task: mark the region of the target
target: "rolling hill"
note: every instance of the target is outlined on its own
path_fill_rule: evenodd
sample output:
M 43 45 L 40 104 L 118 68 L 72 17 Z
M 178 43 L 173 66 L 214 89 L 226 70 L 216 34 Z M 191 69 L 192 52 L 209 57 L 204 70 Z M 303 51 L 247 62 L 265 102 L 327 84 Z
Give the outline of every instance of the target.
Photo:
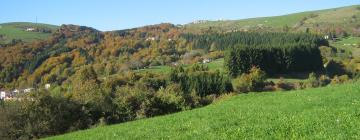
M 241 30 L 266 30 L 271 31 L 282 30 L 283 26 L 287 26 L 291 29 L 298 31 L 305 31 L 307 27 L 311 30 L 317 30 L 324 31 L 329 29 L 327 28 L 345 28 L 343 29 L 351 33 L 354 29 L 358 33 L 360 28 L 359 22 L 360 20 L 360 5 L 355 5 L 353 6 L 343 7 L 323 10 L 315 11 L 311 11 L 292 14 L 280 16 L 268 17 L 263 17 L 246 19 L 238 20 L 230 20 L 208 21 L 196 22 L 185 25 L 185 28 L 192 30 L 205 30 L 210 28 L 224 31 Z
M 271 77 L 267 80 L 280 81 L 270 85 L 275 92 L 252 93 L 233 96 L 223 94 L 230 92 L 231 80 L 236 84 L 236 78 L 227 80 L 224 65 L 225 48 L 251 41 L 237 42 L 237 39 L 253 36 L 252 41 L 266 44 L 260 40 L 277 40 L 272 36 L 266 39 L 245 31 L 269 31 L 282 33 L 285 41 L 310 42 L 316 40 L 313 45 L 330 48 L 329 57 L 337 57 L 338 53 L 328 46 L 328 41 L 338 49 L 351 52 L 358 52 L 357 44 L 360 34 L 360 6 L 349 6 L 340 8 L 293 14 L 283 16 L 227 21 L 210 21 L 179 26 L 167 23 L 123 30 L 103 32 L 90 27 L 74 25 L 63 25 L 59 27 L 51 25 L 28 23 L 1 23 L 0 36 L 0 43 L 10 43 L 0 48 L 0 89 L 12 90 L 25 88 L 39 90 L 41 94 L 50 94 L 36 97 L 36 102 L 30 102 L 33 106 L 18 112 L 25 113 L 3 118 L 13 120 L 5 125 L 11 129 L 0 127 L 0 133 L 16 138 L 41 138 L 65 133 L 69 134 L 52 137 L 48 139 L 233 139 L 250 138 L 257 139 L 266 137 L 272 139 L 359 139 L 360 95 L 359 82 L 342 85 L 333 85 L 323 88 L 281 92 L 282 88 L 277 88 L 277 83 L 285 82 L 283 78 Z M 322 76 L 327 84 L 334 80 L 351 81 L 357 71 L 345 71 L 338 72 L 343 78 Z M 320 78 L 309 76 L 309 79 L 284 79 L 293 82 L 291 89 L 308 88 L 305 82 L 313 80 L 318 83 Z M 147 119 L 140 119 L 191 109 L 209 104 L 211 99 L 216 101 L 212 104 L 203 108 Z M 323 35 L 316 35 L 298 32 L 309 31 L 315 33 L 334 34 L 340 38 L 325 39 Z M 193 68 L 185 71 L 180 68 L 171 72 L 171 68 L 178 64 Z M 193 64 L 200 63 L 207 59 L 215 60 L 206 64 L 209 69 Z M 12 43 L 14 39 L 21 39 L 27 43 Z M 291 34 L 306 40 L 289 39 Z M 52 85 L 42 93 L 44 85 Z M 321 59 L 320 52 L 316 49 L 317 58 Z M 107 126 L 102 124 L 122 123 L 122 124 Z M 89 128 L 93 129 L 70 133 L 70 132 Z M 339 68 L 348 68 L 344 66 L 339 62 Z M 213 28 L 222 32 L 212 32 Z M 215 90 L 222 91 L 214 95 Z M 288 29 L 288 33 L 280 32 Z M 345 36 L 345 31 L 350 33 Z M 234 90 L 239 93 L 244 91 Z M 197 87 L 192 89 L 187 87 Z
M 29 42 L 36 40 L 46 39 L 46 38 L 50 36 L 53 31 L 59 28 L 58 26 L 46 24 L 37 23 L 23 22 L 12 22 L 10 23 L 4 23 L 0 24 L 0 33 L 1 37 L 0 38 L 0 44 L 3 44 L 8 43 L 14 39 L 21 39 L 22 41 Z
M 46 139 L 53 140 L 82 139 L 247 139 L 245 138 L 255 139 L 265 138 L 276 139 L 358 139 L 360 135 L 359 127 L 360 123 L 360 95 L 359 83 L 357 83 L 325 87 L 321 88 L 283 92 L 271 92 L 243 94 L 223 99 L 213 104 L 203 108 L 191 110 L 169 115 L 146 119 L 115 125 L 96 128 L 48 138 Z

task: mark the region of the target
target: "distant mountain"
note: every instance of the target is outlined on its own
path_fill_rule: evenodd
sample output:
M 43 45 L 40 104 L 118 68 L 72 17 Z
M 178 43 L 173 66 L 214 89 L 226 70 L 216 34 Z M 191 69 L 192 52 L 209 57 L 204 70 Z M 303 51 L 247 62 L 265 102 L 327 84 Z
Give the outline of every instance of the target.
M 48 38 L 51 34 L 53 32 L 60 27 L 53 25 L 39 23 L 21 22 L 12 22 L 10 23 L 4 23 L 0 24 L 0 44 L 4 44 L 9 43 L 13 40 L 19 40 L 19 39 L 25 42 L 30 42 L 36 40 L 40 40 Z
M 193 22 L 185 25 L 185 28 L 189 30 L 206 30 L 213 29 L 211 30 L 230 31 L 238 30 L 245 31 L 250 30 L 277 31 L 281 30 L 304 31 L 309 30 L 313 32 L 338 32 L 345 31 L 349 33 L 354 33 L 359 34 L 360 30 L 360 5 L 353 5 L 355 6 L 350 6 L 338 8 L 322 10 L 305 12 L 298 13 L 280 16 L 268 17 L 263 17 L 246 19 L 238 20 L 222 20 L 214 21 L 202 20 L 202 22 Z

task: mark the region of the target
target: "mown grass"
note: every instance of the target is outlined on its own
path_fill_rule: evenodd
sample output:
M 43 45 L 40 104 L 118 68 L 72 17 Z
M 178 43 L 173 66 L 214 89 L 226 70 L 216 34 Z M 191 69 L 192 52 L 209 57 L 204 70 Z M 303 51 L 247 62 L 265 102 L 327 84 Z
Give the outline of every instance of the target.
M 35 28 L 35 27 L 44 28 L 48 28 L 54 30 L 58 28 L 58 26 L 51 25 L 45 24 L 39 24 L 24 22 L 14 22 L 12 23 L 6 23 L 0 24 L 0 35 L 4 35 L 5 37 L 2 39 L 0 39 L 0 43 L 8 43 L 13 39 L 20 39 L 26 42 L 30 42 L 36 40 L 40 40 L 48 38 L 51 34 L 51 33 L 34 32 L 30 32 L 26 31 L 26 27 L 30 27 Z
M 91 129 L 48 138 L 49 140 L 88 139 L 96 140 L 99 139 L 360 139 L 360 92 L 359 83 L 331 86 L 321 88 L 282 92 L 270 92 L 243 94 L 224 99 L 205 107 L 164 116 L 130 122 L 117 125 L 108 126 Z

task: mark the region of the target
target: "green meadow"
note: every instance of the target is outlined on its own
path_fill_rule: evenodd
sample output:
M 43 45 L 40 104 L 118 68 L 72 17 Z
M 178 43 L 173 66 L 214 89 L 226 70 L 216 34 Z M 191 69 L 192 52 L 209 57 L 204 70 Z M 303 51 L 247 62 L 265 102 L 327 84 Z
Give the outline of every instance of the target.
M 25 22 L 14 22 L 12 23 L 6 23 L 0 24 L 0 35 L 6 36 L 0 39 L 0 43 L 8 43 L 13 39 L 20 39 L 26 42 L 30 42 L 36 40 L 42 40 L 48 38 L 51 34 L 52 33 L 34 32 L 26 31 L 27 28 L 45 28 L 53 30 L 55 30 L 59 27 L 58 26 L 46 24 L 40 24 Z
M 121 124 L 101 127 L 48 138 L 48 140 L 90 139 L 94 140 L 101 139 L 265 139 L 263 138 L 272 139 L 360 139 L 360 105 L 360 82 L 347 84 L 331 86 L 320 88 L 293 91 L 279 92 L 269 92 L 242 94 L 233 96 L 227 96 L 208 106 L 201 108 L 153 118 L 138 120 Z

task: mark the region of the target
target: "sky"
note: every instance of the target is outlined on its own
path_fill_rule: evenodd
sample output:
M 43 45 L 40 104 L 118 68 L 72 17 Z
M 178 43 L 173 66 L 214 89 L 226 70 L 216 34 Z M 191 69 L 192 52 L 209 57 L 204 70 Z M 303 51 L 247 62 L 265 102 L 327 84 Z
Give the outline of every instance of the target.
M 133 28 L 147 25 L 163 23 L 184 24 L 197 20 L 239 19 L 282 15 L 299 12 L 324 9 L 360 4 L 360 0 L 249 0 L 245 1 L 239 0 L 0 0 L 0 23 L 13 22 L 33 22 L 44 23 L 57 25 L 66 24 L 72 24 L 88 26 L 104 31 Z

